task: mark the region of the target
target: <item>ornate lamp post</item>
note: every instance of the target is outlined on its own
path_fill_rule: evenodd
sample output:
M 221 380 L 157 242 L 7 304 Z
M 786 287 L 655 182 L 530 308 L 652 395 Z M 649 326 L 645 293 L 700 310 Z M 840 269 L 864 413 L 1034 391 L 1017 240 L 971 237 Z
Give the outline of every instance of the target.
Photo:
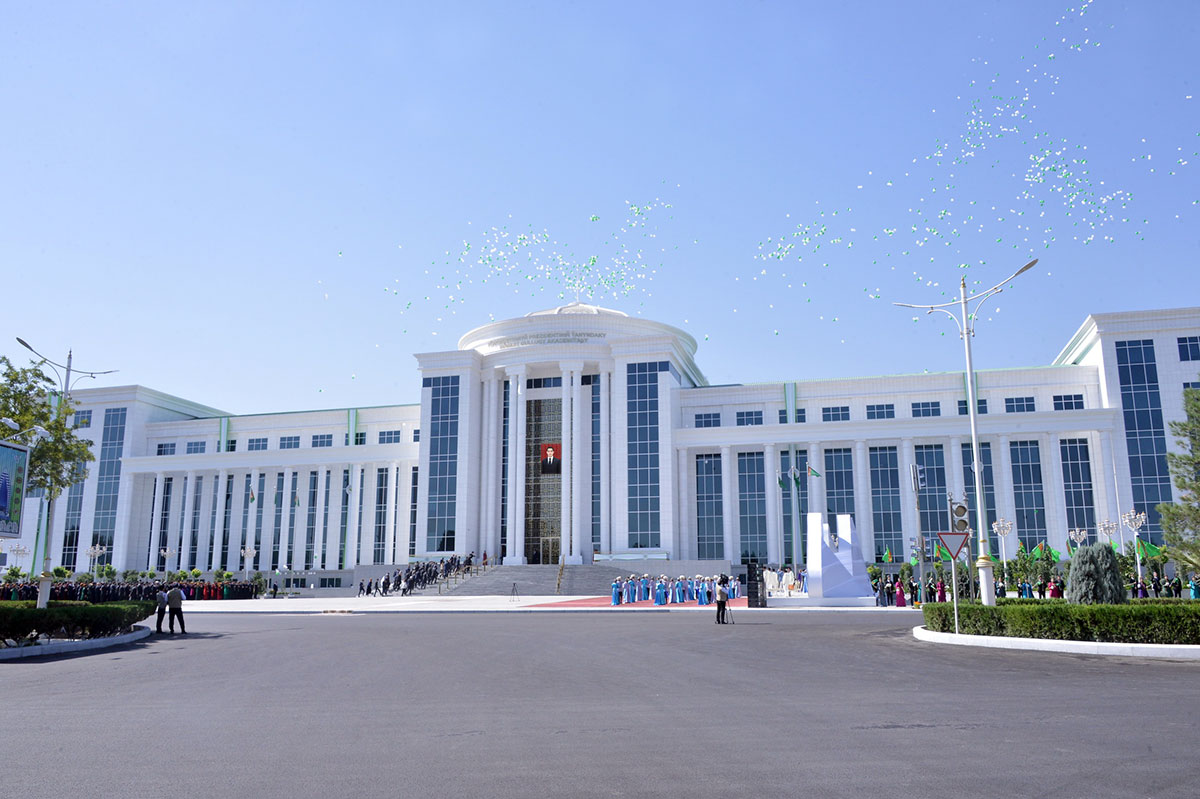
M 1108 519 L 1105 519 L 1097 524 L 1098 531 L 1111 540 L 1116 532 L 1119 524 Z
M 1072 529 L 1068 534 L 1071 540 L 1075 542 L 1076 550 L 1084 543 L 1087 541 L 1089 533 L 1086 529 Z
M 31 550 L 27 547 L 21 544 L 17 544 L 9 548 L 10 553 L 14 559 L 14 565 L 19 566 L 19 562 L 21 558 L 30 553 Z
M 248 581 L 248 563 L 254 558 L 257 553 L 256 549 L 252 547 L 244 547 L 240 550 L 243 560 L 244 581 Z
M 1005 541 L 1006 536 L 1012 531 L 1013 526 L 1013 522 L 1005 519 L 1002 516 L 992 523 L 992 527 L 993 533 L 999 537 L 1002 554 L 1002 561 L 1007 562 L 1006 554 Z
M 1142 563 L 1140 555 L 1139 542 L 1138 534 L 1140 529 L 1147 521 L 1147 517 L 1145 513 L 1134 510 L 1130 510 L 1121 515 L 1121 522 L 1132 531 L 1135 545 L 1134 549 L 1138 575 L 1138 580 L 1142 580 L 1143 574 Z
M 175 548 L 167 547 L 163 547 L 159 549 L 159 553 L 162 558 L 164 563 L 164 578 L 168 570 L 169 560 L 176 552 Z
M 968 296 L 965 283 L 965 277 L 960 280 L 960 296 L 959 301 L 934 305 L 894 304 L 902 307 L 924 309 L 928 314 L 938 310 L 955 321 L 964 342 L 967 379 L 967 400 L 972 452 L 972 468 L 974 475 L 978 538 L 978 558 L 977 563 L 982 603 L 991 606 L 996 605 L 992 566 L 986 539 L 986 508 L 978 431 L 975 379 L 971 342 L 975 332 L 975 321 L 984 302 L 1002 291 L 1005 285 L 1034 266 L 1038 262 L 1035 258 L 1005 280 L 984 291 Z M 976 302 L 973 312 L 967 308 L 970 302 Z M 948 309 L 957 305 L 959 316 Z
M 91 558 L 93 576 L 96 576 L 95 573 L 98 563 L 98 559 L 108 552 L 109 547 L 95 544 L 84 551 Z

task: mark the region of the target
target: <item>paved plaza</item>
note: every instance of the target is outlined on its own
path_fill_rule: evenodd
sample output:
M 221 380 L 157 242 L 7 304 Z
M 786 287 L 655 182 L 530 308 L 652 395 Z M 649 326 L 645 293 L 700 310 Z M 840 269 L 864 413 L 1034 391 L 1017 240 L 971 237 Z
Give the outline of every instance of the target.
M 404 797 L 883 796 L 1194 796 L 1195 713 L 1200 706 L 1200 663 L 972 649 L 920 643 L 910 634 L 920 615 L 905 611 L 780 612 L 735 610 L 735 625 L 715 626 L 709 613 L 189 613 L 189 636 L 155 636 L 137 644 L 87 655 L 0 664 L 0 703 L 5 717 L 4 795 L 17 797 L 106 796 Z

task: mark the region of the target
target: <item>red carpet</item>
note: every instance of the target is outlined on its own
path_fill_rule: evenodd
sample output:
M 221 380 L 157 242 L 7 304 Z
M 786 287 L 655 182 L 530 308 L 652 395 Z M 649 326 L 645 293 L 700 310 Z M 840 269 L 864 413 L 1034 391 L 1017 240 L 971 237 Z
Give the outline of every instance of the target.
M 586 608 L 609 609 L 616 611 L 654 610 L 673 609 L 692 609 L 699 608 L 712 611 L 715 615 L 715 605 L 700 606 L 695 602 L 679 604 L 655 605 L 652 600 L 615 606 L 611 605 L 611 597 L 604 596 L 571 599 L 535 605 L 529 607 L 548 608 Z M 748 607 L 745 596 L 729 601 L 728 607 L 736 609 Z

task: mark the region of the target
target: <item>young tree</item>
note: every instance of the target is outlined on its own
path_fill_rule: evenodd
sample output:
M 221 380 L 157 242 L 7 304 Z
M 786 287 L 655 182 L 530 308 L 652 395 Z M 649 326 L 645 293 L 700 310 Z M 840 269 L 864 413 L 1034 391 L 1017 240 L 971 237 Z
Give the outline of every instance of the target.
M 1160 514 L 1165 543 L 1172 559 L 1189 570 L 1200 570 L 1200 390 L 1187 388 L 1184 392 L 1185 420 L 1170 422 L 1170 429 L 1176 440 L 1179 451 L 1166 453 L 1173 481 L 1179 493 L 1180 502 L 1159 504 L 1157 508 Z
M 1116 555 L 1109 544 L 1099 543 L 1077 549 L 1069 575 L 1065 595 L 1067 602 L 1089 604 L 1120 604 L 1126 602 L 1126 593 Z
M 94 460 L 89 442 L 76 436 L 70 420 L 75 409 L 67 402 L 63 402 L 55 389 L 56 383 L 43 371 L 41 361 L 24 368 L 15 367 L 6 357 L 0 356 L 0 368 L 4 372 L 0 386 L 0 416 L 13 419 L 24 434 L 15 440 L 31 447 L 28 483 L 30 489 L 42 489 L 49 504 L 45 522 L 45 530 L 53 530 L 51 514 L 54 501 L 68 486 L 86 479 L 88 473 L 86 464 Z M 31 431 L 37 425 L 49 432 L 49 437 L 39 442 Z M 32 564 L 29 572 L 34 573 L 38 565 Z M 42 551 L 48 551 L 44 541 Z

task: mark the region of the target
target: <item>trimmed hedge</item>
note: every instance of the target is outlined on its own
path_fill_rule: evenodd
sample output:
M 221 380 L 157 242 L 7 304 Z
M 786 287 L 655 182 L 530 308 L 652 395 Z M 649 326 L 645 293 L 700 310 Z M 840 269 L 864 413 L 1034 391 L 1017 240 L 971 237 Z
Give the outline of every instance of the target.
M 1200 645 L 1200 602 L 1138 602 L 1122 605 L 1094 605 L 1070 604 L 1060 600 L 1046 601 L 1015 600 L 1002 602 L 993 608 L 974 603 L 959 602 L 959 630 L 966 634 L 1066 640 L 1127 643 L 1181 644 Z M 954 611 L 951 603 L 927 603 L 922 606 L 926 629 L 941 632 L 954 632 Z
M 73 638 L 98 638 L 116 635 L 127 631 L 137 622 L 149 617 L 155 610 L 156 603 L 140 601 L 104 603 L 95 605 L 76 601 L 53 601 L 44 609 L 37 609 L 35 601 L 0 601 L 0 644 L 11 639 L 20 645 L 34 641 L 39 635 L 48 634 L 52 637 Z

